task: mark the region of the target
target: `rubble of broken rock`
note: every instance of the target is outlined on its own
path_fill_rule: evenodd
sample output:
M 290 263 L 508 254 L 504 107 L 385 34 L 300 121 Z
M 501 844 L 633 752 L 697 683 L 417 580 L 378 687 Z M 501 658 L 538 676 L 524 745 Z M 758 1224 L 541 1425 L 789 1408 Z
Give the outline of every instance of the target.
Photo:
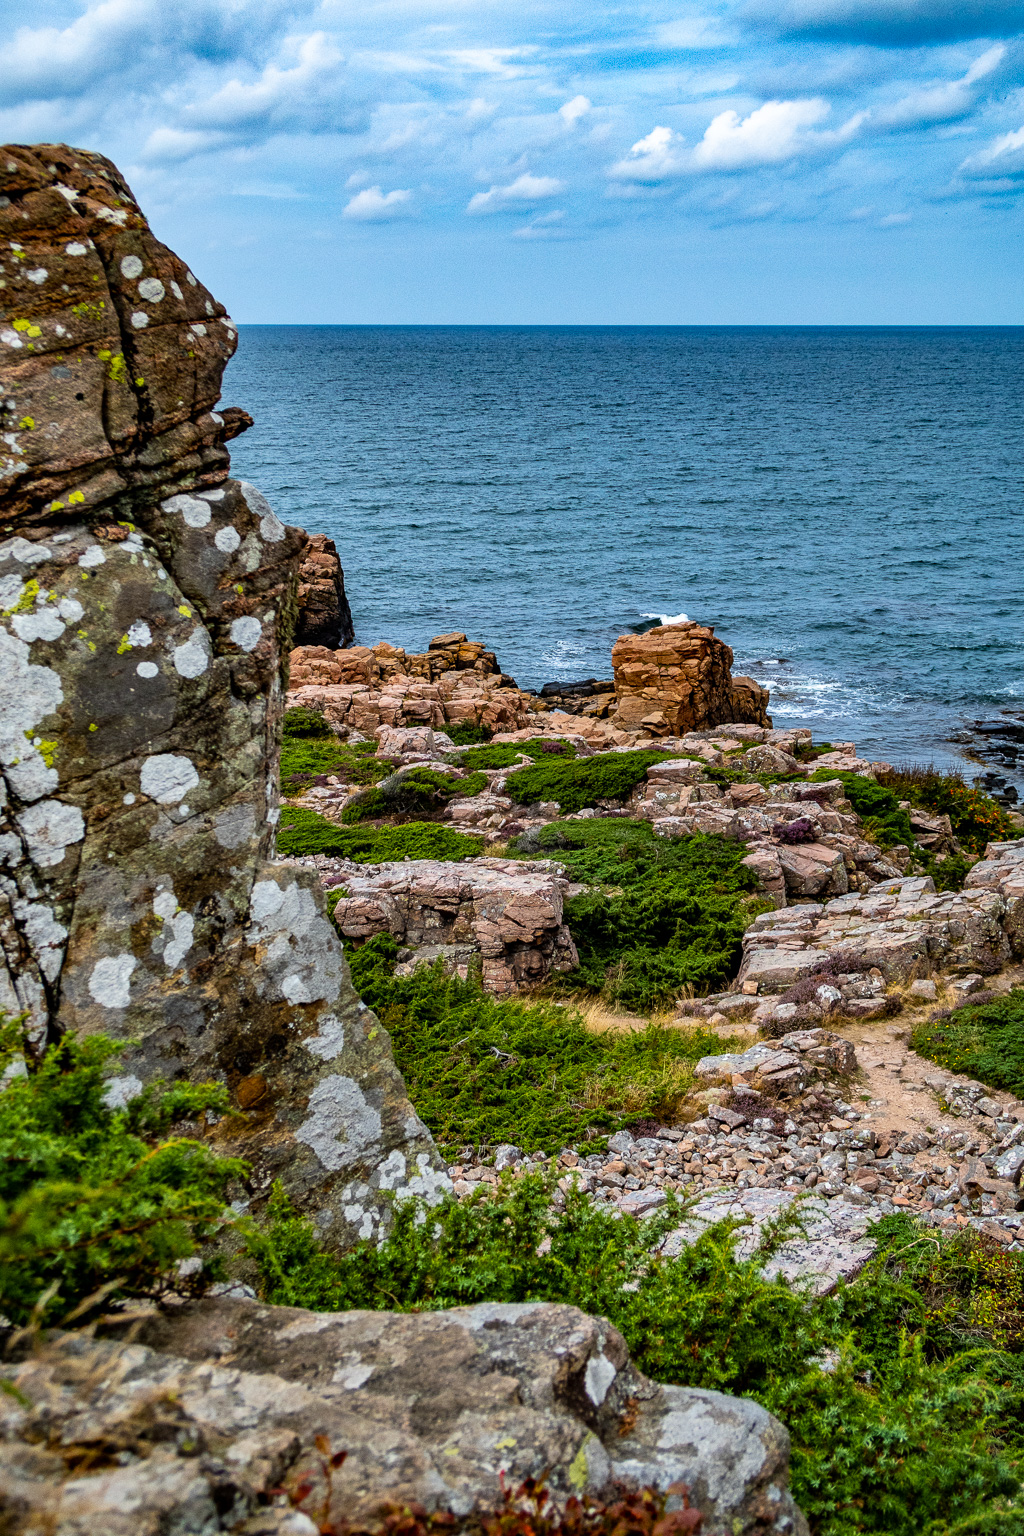
M 695 1074 L 706 1086 L 694 1094 L 696 1118 L 687 1124 L 651 1127 L 649 1135 L 623 1130 L 608 1138 L 607 1153 L 589 1154 L 570 1147 L 553 1156 L 523 1154 L 518 1147 L 466 1148 L 449 1170 L 457 1197 L 466 1198 L 503 1177 L 547 1167 L 557 1176 L 556 1207 L 572 1184 L 623 1214 L 645 1215 L 665 1205 L 671 1190 L 688 1204 L 686 1219 L 669 1248 L 725 1216 L 738 1217 L 750 1229 L 740 1241 L 751 1247 L 764 1225 L 789 1210 L 799 1224 L 768 1269 L 821 1291 L 858 1272 L 874 1250 L 867 1228 L 880 1217 L 901 1209 L 943 1229 L 971 1226 L 1017 1252 L 1024 1248 L 1024 1196 L 1018 1187 L 1024 1165 L 1024 1103 L 943 1071 L 906 1049 L 907 1027 L 890 1026 L 881 1042 L 861 1047 L 823 1027 L 799 1029 L 772 1041 L 745 1039 L 736 1052 L 702 1058 Z M 890 1111 L 878 1079 L 921 1094 L 914 1122 Z

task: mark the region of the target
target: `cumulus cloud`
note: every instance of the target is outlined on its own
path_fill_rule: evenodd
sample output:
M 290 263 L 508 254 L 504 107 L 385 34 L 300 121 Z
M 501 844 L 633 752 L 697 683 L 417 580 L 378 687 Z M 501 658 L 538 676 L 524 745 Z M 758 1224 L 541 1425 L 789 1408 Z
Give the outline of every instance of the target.
M 741 13 L 749 23 L 784 34 L 811 37 L 816 39 L 900 47 L 910 47 L 982 37 L 1013 36 L 1022 29 L 1020 0 L 785 0 L 780 6 L 776 0 L 749 0 Z
M 685 138 L 669 127 L 656 126 L 647 136 L 633 143 L 627 155 L 610 167 L 609 175 L 616 179 L 645 183 L 658 183 L 689 170 L 690 160 L 685 148 Z
M 817 98 L 808 100 L 768 101 L 743 118 L 735 109 L 728 109 L 714 116 L 700 141 L 690 150 L 681 134 L 661 125 L 633 145 L 627 155 L 611 167 L 609 174 L 617 180 L 656 183 L 689 173 L 718 171 L 726 172 L 785 163 L 807 153 L 842 145 L 855 134 L 867 114 L 857 114 L 836 130 L 820 131 L 815 128 L 830 112 L 828 103 Z
M 361 222 L 386 222 L 404 212 L 412 197 L 410 189 L 395 189 L 385 194 L 379 184 L 364 189 L 351 198 L 343 210 L 343 217 Z
M 552 177 L 536 176 L 530 173 L 524 173 L 506 186 L 492 185 L 488 191 L 475 194 L 469 201 L 466 211 L 472 214 L 481 214 L 519 208 L 556 196 L 565 189 L 565 182 Z
M 975 87 L 998 67 L 1006 55 L 1006 47 L 997 43 L 984 52 L 959 79 L 927 85 L 908 94 L 889 107 L 881 109 L 875 117 L 884 126 L 914 126 L 952 120 L 967 115 L 974 107 L 978 93 Z

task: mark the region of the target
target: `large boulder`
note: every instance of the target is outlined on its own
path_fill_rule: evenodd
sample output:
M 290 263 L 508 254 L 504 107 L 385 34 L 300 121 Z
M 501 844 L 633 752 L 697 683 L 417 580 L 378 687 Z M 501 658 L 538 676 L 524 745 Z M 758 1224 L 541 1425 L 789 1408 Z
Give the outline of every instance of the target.
M 543 1474 L 558 1501 L 582 1492 L 613 1499 L 619 1487 L 685 1485 L 704 1518 L 701 1536 L 806 1536 L 807 1526 L 788 1489 L 789 1437 L 781 1424 L 752 1400 L 654 1383 L 634 1368 L 618 1330 L 565 1304 L 481 1305 L 413 1315 L 358 1311 L 332 1315 L 221 1299 L 186 1305 L 137 1325 L 134 1343 L 57 1334 L 5 1370 L 15 1391 L 0 1398 L 0 1523 L 11 1536 L 79 1536 L 88 1531 L 108 1536 L 208 1536 L 227 1531 L 273 1536 L 314 1536 L 315 1530 L 375 1529 L 382 1506 L 416 1504 L 466 1517 L 500 1508 L 502 1480 L 512 1489 Z M 339 1452 L 344 1456 L 327 1481 L 324 1465 Z M 294 1503 L 318 1517 L 297 1516 Z
M 747 722 L 764 727 L 772 724 L 767 712 L 769 693 L 748 677 L 731 677 L 733 651 L 714 635 L 713 628 L 690 622 L 655 627 L 642 635 L 630 634 L 618 637 L 612 652 L 617 704 L 613 717 L 620 729 L 649 731 L 661 735 L 678 735 L 731 722 Z
M 0 558 L 0 791 L 0 1008 L 27 1015 L 36 1050 L 65 1032 L 110 1034 L 124 1045 L 111 1095 L 123 1101 L 156 1077 L 221 1080 L 236 1106 L 215 1134 L 253 1167 L 247 1198 L 258 1205 L 278 1177 L 328 1240 L 343 1244 L 378 1230 L 395 1187 L 427 1193 L 448 1185 L 430 1137 L 409 1103 L 386 1035 L 352 989 L 342 949 L 313 873 L 274 862 L 283 658 L 289 644 L 305 533 L 284 526 L 255 487 L 230 479 L 224 440 L 246 424 L 242 414 L 213 410 L 236 333 L 225 313 L 175 255 L 156 240 L 117 169 L 100 156 L 52 145 L 32 151 L 16 146 L 0 152 L 0 229 L 14 250 L 0 331 L 3 391 L 17 419 L 4 469 Z

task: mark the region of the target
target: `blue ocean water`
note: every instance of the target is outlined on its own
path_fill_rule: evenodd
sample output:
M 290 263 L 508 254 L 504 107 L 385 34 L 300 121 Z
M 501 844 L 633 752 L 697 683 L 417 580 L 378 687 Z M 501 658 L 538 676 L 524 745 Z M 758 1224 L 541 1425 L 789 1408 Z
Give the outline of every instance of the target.
M 235 473 L 258 484 L 282 518 L 336 539 L 360 643 L 385 639 L 418 651 L 433 634 L 457 629 L 486 642 L 522 685 L 611 674 L 612 641 L 652 615 L 685 615 L 713 625 L 735 651 L 736 667 L 770 686 L 775 723 L 812 726 L 818 738 L 855 741 L 873 758 L 949 761 L 959 755 L 950 738 L 968 720 L 1024 706 L 1024 328 L 242 327 L 223 398 L 252 412 L 257 425 L 232 446 Z

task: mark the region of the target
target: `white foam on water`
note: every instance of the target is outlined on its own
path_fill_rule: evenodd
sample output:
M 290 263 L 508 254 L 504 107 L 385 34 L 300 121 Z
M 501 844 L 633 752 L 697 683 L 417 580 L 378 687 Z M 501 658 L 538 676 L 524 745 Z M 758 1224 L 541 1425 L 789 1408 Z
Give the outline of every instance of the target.
M 639 617 L 649 619 L 658 619 L 663 626 L 690 622 L 686 613 L 680 613 L 674 616 L 651 612 L 642 612 Z

